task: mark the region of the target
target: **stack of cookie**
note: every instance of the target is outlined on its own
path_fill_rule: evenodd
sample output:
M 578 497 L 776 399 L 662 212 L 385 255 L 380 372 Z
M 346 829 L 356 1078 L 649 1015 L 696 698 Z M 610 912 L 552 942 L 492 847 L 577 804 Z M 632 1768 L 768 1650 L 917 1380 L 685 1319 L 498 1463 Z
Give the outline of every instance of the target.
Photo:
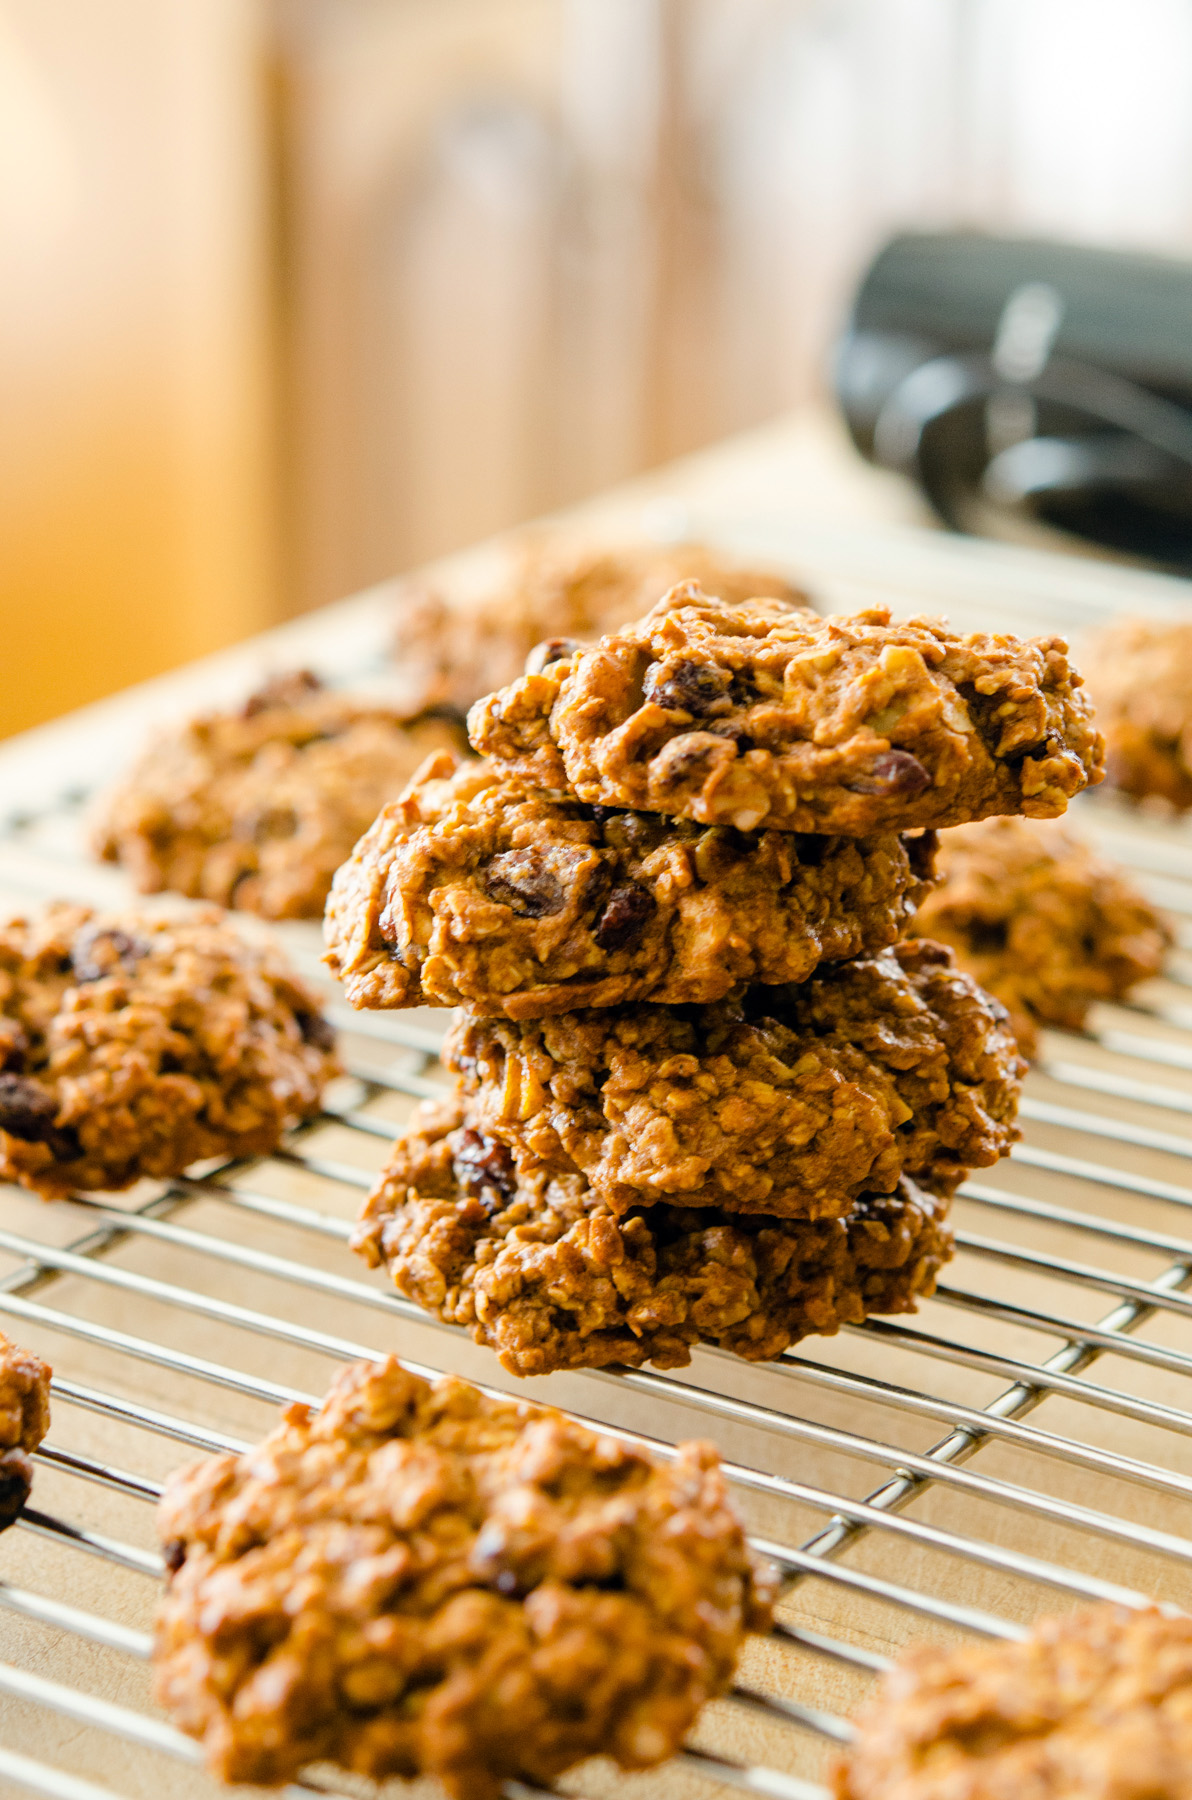
M 768 1359 L 806 1334 L 913 1307 L 949 1253 L 947 1206 L 968 1169 L 994 1163 L 1010 1146 L 1022 1065 L 1003 1010 L 931 940 L 901 941 L 930 879 L 934 829 L 1001 813 L 1053 817 L 1100 771 L 1101 744 L 1062 641 L 955 635 L 937 620 L 893 624 L 885 610 L 823 619 L 771 599 L 728 605 L 682 583 L 643 619 L 586 649 L 555 641 L 532 656 L 525 676 L 473 708 L 468 727 L 481 763 L 431 757 L 400 800 L 385 809 L 337 876 L 327 913 L 328 960 L 355 1006 L 462 1005 L 444 1055 L 458 1082 L 449 1099 L 427 1105 L 396 1149 L 356 1228 L 355 1247 L 432 1313 L 468 1326 L 520 1375 L 612 1363 L 682 1365 L 697 1341 Z

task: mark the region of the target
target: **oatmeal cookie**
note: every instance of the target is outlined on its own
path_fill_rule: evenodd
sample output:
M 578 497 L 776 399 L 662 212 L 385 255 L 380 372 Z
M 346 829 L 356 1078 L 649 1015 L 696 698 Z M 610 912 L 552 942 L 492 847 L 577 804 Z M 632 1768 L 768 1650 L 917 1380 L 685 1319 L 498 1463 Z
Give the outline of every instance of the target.
M 1025 1641 L 916 1646 L 905 1653 L 860 1716 L 856 1746 L 835 1771 L 837 1800 L 1159 1800 L 1192 1800 L 1192 1618 L 1103 1606 L 1039 1620 Z
M 802 981 L 821 962 L 872 952 L 896 940 L 928 888 L 934 837 L 829 838 L 774 831 L 752 833 L 551 799 L 524 787 L 495 764 L 473 761 L 459 766 L 443 753 L 427 762 L 401 797 L 385 808 L 336 877 L 326 915 L 327 960 L 357 1008 L 463 1004 L 474 1012 L 522 1018 L 647 998 L 666 1004 L 714 1001 L 742 982 Z
M 48 1432 L 50 1420 L 49 1390 L 52 1371 L 41 1358 L 16 1346 L 0 1332 L 0 1532 L 15 1522 L 28 1498 L 32 1481 L 32 1466 L 30 1458 Z
M 516 1375 L 613 1364 L 685 1366 L 695 1343 L 714 1344 L 750 1360 L 769 1360 L 810 1333 L 831 1334 L 874 1313 L 912 1312 L 951 1253 L 947 1200 L 921 1191 L 904 1177 L 894 1194 L 865 1194 L 844 1218 L 809 1221 L 658 1204 L 619 1217 L 598 1202 L 580 1173 L 557 1176 L 535 1159 L 488 1136 L 459 1099 L 424 1104 L 411 1132 L 397 1146 L 355 1229 L 352 1244 L 371 1266 L 386 1266 L 398 1290 L 443 1320 L 465 1326 Z
M 648 1005 L 572 1013 L 541 1021 L 460 1019 L 448 1037 L 442 1060 L 458 1075 L 467 1106 L 489 1135 L 512 1147 L 523 1147 L 554 1173 L 582 1172 L 596 1201 L 618 1214 L 654 1202 L 810 1219 L 846 1215 L 864 1193 L 893 1192 L 903 1174 L 939 1193 L 952 1192 L 972 1168 L 993 1165 L 1013 1143 L 1022 1064 L 1001 1005 L 982 992 L 942 946 L 923 941 L 829 968 L 804 986 L 762 989 L 700 1009 Z
M 385 802 L 396 795 L 430 751 L 463 744 L 457 726 L 436 717 L 409 721 L 378 701 L 324 689 L 314 676 L 301 672 L 270 681 L 237 712 L 207 714 L 158 739 L 101 806 L 93 841 L 97 856 L 124 865 L 140 892 L 173 891 L 277 919 L 319 917 L 335 870 Z
M 158 1514 L 169 1576 L 156 1627 L 156 1697 L 183 1730 L 202 1741 L 210 1770 L 225 1781 L 276 1785 L 323 1758 L 368 1777 L 436 1775 L 458 1800 L 495 1800 L 505 1779 L 545 1782 L 597 1752 L 630 1769 L 654 1766 L 676 1749 L 704 1702 L 728 1689 L 745 1632 L 768 1625 L 774 1572 L 754 1559 L 730 1504 L 713 1446 L 688 1442 L 669 1462 L 526 1401 L 489 1397 L 454 1375 L 429 1383 L 391 1359 L 343 1369 L 318 1411 L 295 1403 L 261 1445 L 243 1456 L 222 1455 L 182 1470 L 170 1480 Z
M 16 1181 L 52 1199 L 76 1189 L 124 1189 L 142 1176 L 168 1178 L 202 1157 L 260 1155 L 275 1149 L 284 1130 L 318 1111 L 323 1086 L 337 1072 L 332 1035 L 313 992 L 293 973 L 277 949 L 247 941 L 213 908 L 170 920 L 129 912 L 102 916 L 62 903 L 35 920 L 16 919 L 0 926 L 0 1179 Z
M 474 706 L 468 719 L 474 747 L 506 761 L 530 783 L 552 791 L 570 790 L 587 803 L 636 808 L 717 824 L 863 836 L 880 831 L 951 825 L 997 813 L 1060 815 L 1075 792 L 1101 779 L 1101 745 L 1088 699 L 1059 637 L 1020 640 L 1006 634 L 960 636 L 936 619 L 893 622 L 886 608 L 820 619 L 763 599 L 736 607 L 704 596 L 697 585 L 684 582 L 643 619 L 583 650 L 566 653 Z
M 681 579 L 696 579 L 706 591 L 736 605 L 758 595 L 773 596 L 795 605 L 807 605 L 806 596 L 779 573 L 748 568 L 698 543 L 663 547 L 647 544 L 595 549 L 549 539 L 530 541 L 515 551 L 503 577 L 485 591 L 453 602 L 439 593 L 407 583 L 402 590 L 393 651 L 397 674 L 412 710 L 433 707 L 455 711 L 461 719 L 476 700 L 520 676 L 528 653 L 543 640 L 559 637 L 588 642 L 642 615 Z
M 996 819 L 946 832 L 940 840 L 941 885 L 924 901 L 911 930 L 952 945 L 961 964 L 1009 1009 L 1019 1044 L 1027 1055 L 1035 1055 L 1039 1022 L 1078 1031 L 1095 1001 L 1122 998 L 1135 984 L 1159 973 L 1173 936 L 1165 919 L 1112 864 L 1103 861 L 1064 827 L 1018 819 Z
M 1160 621 L 1121 617 L 1090 639 L 1085 654 L 1088 684 L 1106 742 L 1107 779 L 1111 785 L 1136 798 L 1159 796 L 1181 811 L 1192 808 L 1192 621 Z

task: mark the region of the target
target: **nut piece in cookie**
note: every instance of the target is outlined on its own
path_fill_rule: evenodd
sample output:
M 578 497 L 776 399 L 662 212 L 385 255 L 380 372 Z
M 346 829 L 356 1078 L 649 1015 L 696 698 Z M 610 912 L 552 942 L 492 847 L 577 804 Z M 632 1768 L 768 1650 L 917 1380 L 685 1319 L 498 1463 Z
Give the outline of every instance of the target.
M 527 1154 L 492 1139 L 458 1098 L 423 1106 L 366 1204 L 351 1241 L 372 1267 L 386 1266 L 398 1290 L 440 1318 L 467 1327 L 513 1373 L 524 1376 L 617 1363 L 683 1367 L 696 1343 L 714 1344 L 750 1360 L 770 1360 L 809 1333 L 830 1334 L 873 1313 L 912 1312 L 951 1253 L 946 1199 L 929 1195 L 904 1178 L 893 1194 L 867 1194 L 842 1218 L 804 1220 L 657 1204 L 619 1216 L 598 1202 L 582 1175 L 556 1176 Z
M 475 748 L 509 763 L 528 783 L 597 804 L 636 808 L 716 824 L 850 835 L 950 825 L 993 814 L 1059 815 L 1076 792 L 1101 779 L 1102 746 L 1085 692 L 1062 639 L 954 633 L 939 619 L 892 620 L 886 608 L 822 619 L 763 600 L 729 606 L 684 582 L 642 620 L 491 695 L 472 709 L 468 728 Z
M 1105 736 L 1107 781 L 1134 798 L 1160 797 L 1182 812 L 1192 807 L 1192 621 L 1149 620 L 1123 616 L 1089 639 L 1084 655 L 1089 691 L 1096 706 L 1097 722 Z
M 1192 1793 L 1192 1619 L 1102 1605 L 1037 1621 L 1024 1641 L 917 1646 L 904 1653 L 859 1717 L 856 1745 L 835 1771 L 836 1800 L 1007 1800 L 1013 1796 L 1076 1800 L 1187 1800 Z
M 829 966 L 801 987 L 762 988 L 701 1009 L 640 1005 L 565 1014 L 541 1021 L 460 1019 L 448 1037 L 442 1060 L 459 1075 L 466 1103 L 489 1137 L 527 1152 L 555 1173 L 582 1172 L 597 1202 L 619 1214 L 653 1201 L 807 1219 L 845 1215 L 864 1193 L 892 1192 L 904 1174 L 940 1193 L 953 1191 L 971 1168 L 994 1164 L 1012 1144 L 1022 1064 L 1001 1005 L 984 994 L 941 945 L 904 943 L 875 957 Z
M 385 808 L 336 876 L 326 915 L 327 960 L 356 1007 L 465 1004 L 471 1011 L 521 1018 L 647 999 L 666 1004 L 715 1001 L 739 984 L 801 981 L 820 964 L 879 950 L 899 936 L 928 887 L 934 843 L 932 836 L 824 837 L 773 831 L 750 832 L 557 800 L 527 788 L 494 762 L 457 762 L 443 753 L 425 764 L 400 798 Z
M 675 1751 L 704 1702 L 728 1689 L 745 1632 L 768 1625 L 774 1572 L 750 1553 L 711 1445 L 685 1443 L 669 1463 L 529 1402 L 490 1397 L 453 1375 L 428 1383 L 392 1359 L 344 1368 L 318 1411 L 296 1403 L 257 1449 L 196 1464 L 171 1478 L 158 1515 L 169 1575 L 157 1622 L 156 1697 L 183 1730 L 202 1741 L 210 1769 L 224 1781 L 278 1784 L 323 1758 L 368 1777 L 436 1775 L 458 1800 L 495 1800 L 505 1779 L 545 1782 L 597 1752 L 630 1769 L 653 1766 Z
M 274 679 L 234 712 L 208 714 L 158 738 L 102 804 L 93 839 L 99 857 L 124 864 L 141 893 L 169 889 L 275 919 L 320 916 L 332 876 L 384 802 L 395 796 L 429 752 L 463 744 L 458 726 L 440 719 L 407 720 L 379 700 L 325 690 L 314 676 L 301 672 Z
M 318 1111 L 324 1086 L 338 1070 L 331 1033 L 316 997 L 273 946 L 249 941 L 213 908 L 170 919 L 134 913 L 103 915 L 62 903 L 35 919 L 16 919 L 0 926 L 0 1175 L 54 1199 L 76 1189 L 121 1189 L 142 1177 L 170 1178 L 201 1157 L 263 1155 L 276 1148 L 284 1131 Z
M 679 581 L 690 579 L 730 603 L 740 604 L 757 595 L 773 596 L 792 605 L 806 605 L 806 597 L 778 572 L 750 569 L 705 546 L 644 544 L 591 548 L 563 538 L 526 540 L 487 588 L 455 599 L 404 583 L 392 652 L 397 676 L 410 711 L 431 707 L 450 709 L 462 718 L 477 699 L 519 677 L 529 653 L 544 639 L 568 638 L 587 643 L 645 613 Z
M 32 1478 L 31 1456 L 49 1431 L 51 1368 L 39 1357 L 17 1346 L 0 1333 L 0 1531 L 15 1523 L 30 1493 Z
M 1165 919 L 1116 867 L 1102 860 L 1064 826 L 1002 818 L 951 830 L 940 838 L 941 883 L 922 905 L 911 930 L 951 944 L 961 965 L 1008 1008 L 1021 1049 L 1034 1056 L 1040 1022 L 1079 1031 L 1095 1001 L 1123 998 L 1135 984 L 1159 973 L 1173 937 Z

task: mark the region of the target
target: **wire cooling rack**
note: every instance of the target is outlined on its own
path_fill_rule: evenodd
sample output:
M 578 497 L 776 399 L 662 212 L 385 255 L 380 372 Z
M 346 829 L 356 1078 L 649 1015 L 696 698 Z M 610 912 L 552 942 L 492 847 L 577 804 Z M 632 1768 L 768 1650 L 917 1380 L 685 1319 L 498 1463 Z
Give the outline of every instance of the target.
M 818 1800 L 827 1757 L 850 1738 L 846 1717 L 900 1646 L 919 1637 L 1014 1637 L 1040 1612 L 1092 1600 L 1192 1602 L 1192 833 L 1095 797 L 1075 807 L 1072 820 L 1171 911 L 1180 939 L 1167 973 L 1124 1006 L 1100 1007 L 1085 1035 L 1048 1034 L 1022 1104 L 1023 1142 L 1008 1161 L 967 1184 L 957 1202 L 958 1256 L 921 1312 L 810 1340 L 763 1367 L 701 1349 L 687 1371 L 594 1371 L 520 1384 L 460 1331 L 431 1322 L 349 1254 L 345 1241 L 362 1196 L 416 1099 L 439 1090 L 442 1013 L 356 1015 L 331 1001 L 349 1072 L 330 1092 L 326 1111 L 271 1157 L 198 1169 L 193 1178 L 48 1205 L 14 1188 L 0 1189 L 0 1326 L 55 1364 L 53 1431 L 39 1453 L 32 1507 L 0 1541 L 0 1787 L 74 1800 L 213 1793 L 195 1747 L 152 1708 L 148 1667 L 152 1611 L 161 1569 L 151 1519 L 163 1476 L 182 1460 L 251 1443 L 287 1401 L 321 1395 L 338 1363 L 394 1349 L 424 1373 L 448 1368 L 667 1445 L 690 1435 L 716 1439 L 754 1537 L 788 1577 L 778 1625 L 748 1646 L 734 1694 L 707 1710 L 684 1753 L 661 1770 L 626 1778 L 597 1759 L 561 1781 L 562 1792 L 709 1797 L 733 1787 L 777 1800 Z M 101 902 L 127 898 L 121 876 L 88 864 L 81 850 L 82 794 L 0 822 L 0 897 L 8 910 L 62 894 Z M 306 974 L 320 977 L 318 932 L 303 925 L 281 933 Z M 292 1793 L 373 1791 L 331 1770 L 311 1769 Z M 541 1791 L 512 1782 L 510 1797 Z

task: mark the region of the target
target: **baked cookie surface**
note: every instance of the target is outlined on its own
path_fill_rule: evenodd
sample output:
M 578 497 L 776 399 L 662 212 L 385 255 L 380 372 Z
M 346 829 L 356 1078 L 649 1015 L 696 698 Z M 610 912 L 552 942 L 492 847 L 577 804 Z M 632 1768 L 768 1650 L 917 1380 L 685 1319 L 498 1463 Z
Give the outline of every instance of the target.
M 48 1432 L 50 1420 L 50 1392 L 51 1368 L 39 1357 L 20 1348 L 0 1333 L 0 1531 L 13 1524 L 29 1496 L 32 1480 L 31 1456 Z
M 1188 1800 L 1192 1793 L 1192 1618 L 1097 1606 L 1037 1622 L 1024 1642 L 971 1643 L 952 1648 L 922 1644 L 905 1653 L 859 1717 L 857 1745 L 836 1771 L 837 1800 L 1124 1800 Z
M 947 826 L 996 813 L 1061 814 L 1072 795 L 1101 778 L 1102 747 L 1089 701 L 1062 639 L 955 633 L 939 620 L 892 621 L 886 608 L 822 619 L 764 600 L 729 607 L 686 582 L 673 590 L 646 618 L 525 676 L 472 708 L 468 728 L 476 749 L 508 762 L 528 783 L 597 804 L 628 807 L 715 823 L 861 836 L 888 829 Z
M 652 1766 L 674 1751 L 704 1702 L 728 1688 L 745 1631 L 768 1625 L 773 1573 L 750 1554 L 711 1445 L 686 1443 L 669 1463 L 529 1402 L 492 1398 L 453 1375 L 429 1383 L 390 1360 L 343 1369 L 318 1411 L 294 1404 L 262 1445 L 242 1456 L 220 1456 L 177 1473 L 168 1484 L 158 1518 L 170 1575 L 157 1619 L 156 1696 L 182 1729 L 202 1741 L 210 1769 L 226 1782 L 281 1783 L 318 1758 L 368 1776 L 435 1774 L 458 1800 L 494 1800 L 506 1778 L 548 1781 L 588 1755 L 606 1753 L 627 1769 Z
M 561 638 L 590 641 L 647 612 L 675 583 L 688 578 L 733 604 L 761 595 L 774 596 L 795 605 L 806 605 L 806 596 L 784 576 L 772 570 L 750 569 L 701 544 L 649 545 L 592 548 L 549 539 L 526 544 L 494 586 L 472 597 L 470 604 L 452 604 L 444 595 L 407 583 L 393 641 L 393 658 L 411 711 L 432 707 L 454 710 L 462 719 L 474 701 L 521 676 L 528 653 L 544 639 Z
M 1028 1056 L 1036 1052 L 1039 1023 L 1080 1031 L 1094 1002 L 1123 998 L 1135 984 L 1159 973 L 1172 942 L 1171 930 L 1161 913 L 1117 870 L 1061 825 L 1009 818 L 989 820 L 942 834 L 939 852 L 940 884 L 925 898 L 910 929 L 951 945 L 961 965 L 1008 1008 L 1020 1046 Z
M 524 787 L 492 762 L 463 763 L 443 754 L 426 763 L 404 794 L 384 809 L 335 878 L 326 916 L 327 961 L 358 1008 L 464 1004 L 474 1011 L 523 1018 L 648 998 L 667 1004 L 716 1000 L 741 982 L 802 981 L 822 960 L 838 960 L 879 949 L 897 939 L 928 887 L 934 839 L 887 833 L 857 840 L 768 831 L 752 833 L 556 800 Z
M 714 1344 L 750 1360 L 769 1360 L 809 1333 L 830 1334 L 873 1313 L 912 1312 L 951 1253 L 946 1200 L 921 1191 L 904 1178 L 892 1195 L 865 1195 L 844 1218 L 811 1221 L 655 1204 L 620 1217 L 597 1203 L 582 1176 L 553 1177 L 541 1164 L 487 1136 L 458 1099 L 424 1104 L 366 1204 L 351 1241 L 372 1267 L 386 1266 L 398 1290 L 444 1320 L 465 1326 L 518 1376 L 613 1364 L 685 1366 L 696 1343 Z
M 319 917 L 334 873 L 383 804 L 399 792 L 423 759 L 436 749 L 461 746 L 459 728 L 439 718 L 408 721 L 378 701 L 326 689 L 312 675 L 300 672 L 272 680 L 236 712 L 207 714 L 157 739 L 102 804 L 94 832 L 94 849 L 103 859 L 123 864 L 141 893 L 167 890 L 276 919 Z
M 250 942 L 212 908 L 172 920 L 129 911 L 105 916 L 63 903 L 34 918 L 0 924 L 0 1179 L 16 1181 L 52 1199 L 78 1189 L 120 1189 L 145 1176 L 168 1178 L 202 1157 L 264 1154 L 276 1147 L 284 1130 L 318 1111 L 323 1086 L 337 1070 L 331 1030 L 320 1013 L 320 1002 L 274 947 Z
M 597 1202 L 619 1214 L 652 1201 L 807 1219 L 844 1216 L 865 1193 L 892 1192 L 904 1174 L 940 1193 L 953 1191 L 971 1168 L 994 1164 L 1013 1143 L 1018 1095 L 1024 1070 L 1002 1008 L 956 967 L 949 950 L 926 941 L 901 944 L 875 957 L 831 966 L 800 987 L 764 988 L 700 1009 L 648 1005 L 572 1013 L 541 1021 L 460 1019 L 449 1034 L 442 1059 L 459 1077 L 466 1104 L 490 1137 L 525 1150 L 554 1173 L 582 1172 Z
M 1083 654 L 1089 688 L 1097 709 L 1097 721 L 1105 736 L 1107 779 L 1111 785 L 1136 798 L 1159 796 L 1181 811 L 1192 808 L 1192 622 L 1160 621 L 1121 617 L 1091 638 Z

